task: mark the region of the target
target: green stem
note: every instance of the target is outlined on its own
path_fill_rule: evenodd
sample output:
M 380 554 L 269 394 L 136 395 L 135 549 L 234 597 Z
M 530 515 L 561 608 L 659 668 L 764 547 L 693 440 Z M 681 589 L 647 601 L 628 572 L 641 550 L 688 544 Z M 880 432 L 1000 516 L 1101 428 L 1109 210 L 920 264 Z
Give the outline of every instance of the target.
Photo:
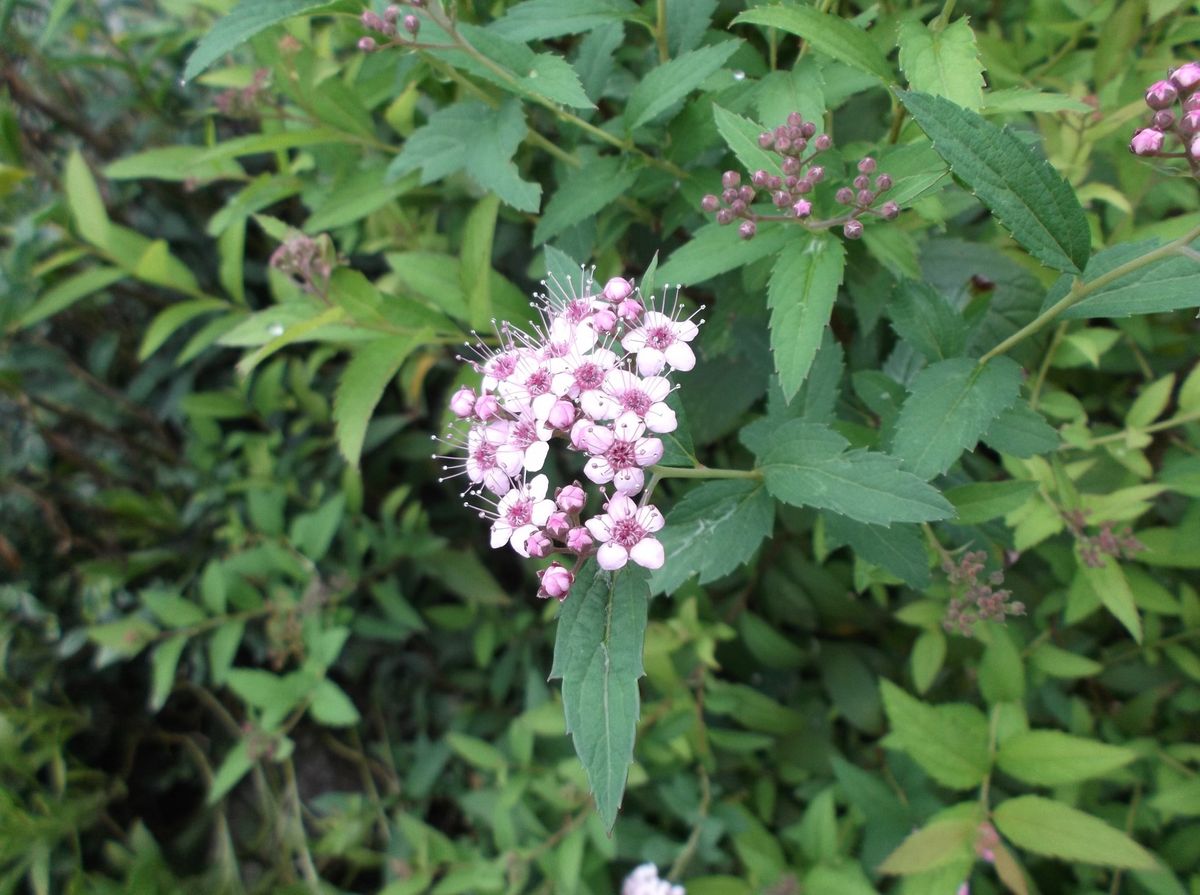
M 649 467 L 655 478 L 716 479 L 762 479 L 762 472 L 756 469 L 748 470 L 713 468 L 703 466 L 693 467 L 668 467 L 656 465 Z
M 1088 449 L 1096 446 L 1125 440 L 1132 433 L 1144 433 L 1149 434 L 1200 421 L 1200 410 L 1192 410 L 1144 427 L 1136 429 L 1127 429 L 1090 439 L 1082 444 L 1064 444 L 1060 446 L 1059 450 L 1082 449 Z
M 943 7 L 939 15 L 935 18 L 931 24 L 931 29 L 935 32 L 939 32 L 945 29 L 948 24 L 956 4 L 956 0 L 945 0 Z
M 1069 327 L 1069 321 L 1062 323 L 1057 327 L 1044 357 L 1031 391 L 1030 398 L 1030 408 L 1036 410 L 1042 389 L 1052 361 L 1057 350 Z
M 657 46 L 660 64 L 669 61 L 669 52 L 667 28 L 668 18 L 666 0 L 656 0 L 656 26 L 654 32 L 655 39 Z
M 1076 279 L 1068 294 L 1017 332 L 1002 341 L 980 358 L 979 365 L 984 365 L 995 357 L 1005 353 L 1013 347 L 1041 330 L 1067 310 L 1114 281 L 1172 254 L 1179 254 L 1179 250 L 1200 237 L 1199 226 L 1178 239 L 1131 260 L 1096 278 L 1086 282 L 1081 278 Z

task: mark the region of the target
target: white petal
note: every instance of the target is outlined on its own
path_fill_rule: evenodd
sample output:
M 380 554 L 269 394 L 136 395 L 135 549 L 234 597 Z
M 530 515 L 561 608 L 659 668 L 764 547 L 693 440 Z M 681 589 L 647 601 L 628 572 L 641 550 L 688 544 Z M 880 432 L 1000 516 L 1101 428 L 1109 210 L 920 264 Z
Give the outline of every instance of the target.
M 635 494 L 641 491 L 644 485 L 644 474 L 641 468 L 633 467 L 618 471 L 613 478 L 614 487 L 624 495 Z
M 480 463 L 473 456 L 468 456 L 465 466 L 469 478 L 472 482 L 477 483 L 483 479 L 484 471 Z
M 671 365 L 673 369 L 685 372 L 695 368 L 695 355 L 691 348 L 686 342 L 676 341 L 666 348 L 664 353 L 666 361 Z
M 527 494 L 536 500 L 539 501 L 544 499 L 548 490 L 548 478 L 544 475 L 538 475 L 529 481 L 527 488 Z
M 602 515 L 586 520 L 585 525 L 588 530 L 597 541 L 604 542 L 608 542 L 611 538 L 611 517 L 607 515 Z
M 628 352 L 640 352 L 646 345 L 646 331 L 644 327 L 640 327 L 625 334 L 621 342 L 623 348 Z
M 630 519 L 636 515 L 637 509 L 636 503 L 627 496 L 621 494 L 617 494 L 610 499 L 607 505 L 607 511 L 609 516 L 614 520 Z
M 551 385 L 551 389 L 552 393 L 558 396 L 566 395 L 572 392 L 575 387 L 575 379 L 573 373 L 568 371 L 564 371 L 556 374 L 553 378 Z
M 665 553 L 662 544 L 656 539 L 647 537 L 638 542 L 630 551 L 631 558 L 638 564 L 648 569 L 656 569 L 661 568 L 665 560 Z
M 593 457 L 585 464 L 584 472 L 588 479 L 597 484 L 605 484 L 613 480 L 615 471 L 606 459 L 602 457 Z
M 657 438 L 644 438 L 638 440 L 634 450 L 634 456 L 639 466 L 648 466 L 658 462 L 663 457 L 663 445 L 661 440 Z
M 664 403 L 660 402 L 652 405 L 647 411 L 645 417 L 646 426 L 650 431 L 661 434 L 672 432 L 677 428 L 677 420 L 675 412 Z
M 698 333 L 698 327 L 691 319 L 684 319 L 675 323 L 673 327 L 673 331 L 676 338 L 685 341 L 692 341 Z
M 524 557 L 528 557 L 529 553 L 526 547 L 526 543 L 530 536 L 537 531 L 537 527 L 533 525 L 525 525 L 518 528 L 513 531 L 510 543 L 514 550 L 520 555 Z
M 661 312 L 651 310 L 646 312 L 643 321 L 643 328 L 650 329 L 666 326 L 674 327 L 674 320 Z
M 661 372 L 666 363 L 666 359 L 662 351 L 647 346 L 640 349 L 637 353 L 637 364 L 639 373 L 643 376 L 655 376 Z
M 632 411 L 626 411 L 617 418 L 613 425 L 614 434 L 623 441 L 633 441 L 638 439 L 644 434 L 645 425 L 642 419 Z
M 532 409 L 533 415 L 539 423 L 544 422 L 549 414 L 551 409 L 559 398 L 552 390 L 535 398 L 530 405 Z
M 640 389 L 641 380 L 629 371 L 622 369 L 612 369 L 605 376 L 603 386 L 605 391 L 611 395 L 619 395 L 627 391 Z
M 508 475 L 513 476 L 518 474 L 524 461 L 524 452 L 519 448 L 509 443 L 499 448 L 496 453 L 496 464 Z
M 544 526 L 556 508 L 554 500 L 544 499 L 534 503 L 531 512 L 531 520 L 535 526 L 540 527 Z
M 491 491 L 495 494 L 502 497 L 508 494 L 511 489 L 511 481 L 508 475 L 506 475 L 502 469 L 494 468 L 484 474 L 483 479 L 483 483 L 487 489 Z
M 581 440 L 585 450 L 591 455 L 599 455 L 608 451 L 614 440 L 614 435 L 613 431 L 603 426 L 593 425 L 584 430 Z
M 543 441 L 537 441 L 530 445 L 525 451 L 523 455 L 524 466 L 528 471 L 535 472 L 539 471 L 543 466 L 549 450 L 548 444 Z
M 662 529 L 665 523 L 662 513 L 653 504 L 639 509 L 636 514 L 636 521 L 644 530 L 651 533 L 656 532 Z
M 664 377 L 658 376 L 652 376 L 642 380 L 640 388 L 653 402 L 660 402 L 665 401 L 671 390 L 670 382 Z
M 629 554 L 625 548 L 617 544 L 610 542 L 602 545 L 597 552 L 597 562 L 603 570 L 611 571 L 622 568 L 628 562 Z
M 612 351 L 606 348 L 596 348 L 592 353 L 589 360 L 604 369 L 610 369 L 616 365 L 618 360 L 616 354 Z
M 597 389 L 592 389 L 582 393 L 579 398 L 580 405 L 586 415 L 595 420 L 610 419 L 620 414 L 620 404 L 607 395 Z
M 512 535 L 513 530 L 511 525 L 507 522 L 503 520 L 497 520 L 492 527 L 490 537 L 490 544 L 493 549 L 499 548 L 508 543 Z

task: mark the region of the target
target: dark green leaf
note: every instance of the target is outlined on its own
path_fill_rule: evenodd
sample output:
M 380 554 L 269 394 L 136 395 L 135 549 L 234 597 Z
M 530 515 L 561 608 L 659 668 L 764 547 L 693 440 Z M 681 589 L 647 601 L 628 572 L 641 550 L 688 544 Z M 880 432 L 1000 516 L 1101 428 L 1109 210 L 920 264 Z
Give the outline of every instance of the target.
M 1153 262 L 1108 282 L 1062 314 L 1063 319 L 1119 317 L 1168 312 L 1200 305 L 1200 269 L 1193 258 L 1172 255 Z M 1089 261 L 1083 279 L 1086 284 L 1110 273 L 1119 266 L 1142 256 L 1158 247 L 1158 239 L 1143 242 L 1118 245 L 1098 253 Z M 1050 305 L 1065 295 L 1071 284 L 1064 277 L 1047 296 L 1046 304 Z
M 392 336 L 378 339 L 356 348 L 339 381 L 334 403 L 334 418 L 340 452 L 351 465 L 358 465 L 370 417 L 389 383 L 413 349 L 424 343 L 426 335 L 418 333 L 412 336 Z
M 776 175 L 781 175 L 780 158 L 778 154 L 762 149 L 757 143 L 758 135 L 766 129 L 754 121 L 729 111 L 714 103 L 712 107 L 714 120 L 719 133 L 744 168 L 751 172 L 761 169 Z
M 533 245 L 539 245 L 557 236 L 563 231 L 602 211 L 628 192 L 636 181 L 638 172 L 629 168 L 623 169 L 620 158 L 608 156 L 590 162 L 572 172 L 546 203 L 542 216 L 534 230 Z
M 831 541 L 848 544 L 862 559 L 891 573 L 916 589 L 929 585 L 930 577 L 924 539 L 919 528 L 915 525 L 897 524 L 889 527 L 865 524 L 835 513 L 825 513 L 826 535 Z
M 624 20 L 637 10 L 631 0 L 525 0 L 507 9 L 504 15 L 489 26 L 489 30 L 516 41 L 527 41 L 551 38 L 588 31 L 600 25 Z
M 205 33 L 189 57 L 182 76 L 183 81 L 190 81 L 226 53 L 268 27 L 291 17 L 304 13 L 335 8 L 339 5 L 326 0 L 239 0 L 238 4 Z
M 966 341 L 967 327 L 961 315 L 934 289 L 925 283 L 909 279 L 901 281 L 886 308 L 896 334 L 916 348 L 930 363 L 962 355 Z
M 815 49 L 828 56 L 888 83 L 894 80 L 892 68 L 871 37 L 851 23 L 835 15 L 821 12 L 811 7 L 795 6 L 764 6 L 745 11 L 734 19 L 734 24 L 748 23 L 779 29 L 808 41 Z
M 981 439 L 999 452 L 1022 458 L 1027 458 L 1054 450 L 1058 447 L 1060 440 L 1058 433 L 1041 415 L 1032 409 L 1026 401 L 1020 400 L 999 415 L 982 434 Z
M 813 235 L 804 239 L 788 242 L 775 262 L 768 291 L 768 304 L 771 310 L 771 346 L 777 373 L 786 401 L 794 398 L 805 380 L 824 335 L 844 274 L 845 255 L 842 243 L 825 235 Z
M 1037 490 L 1037 482 L 1022 480 L 1020 481 L 982 482 L 957 486 L 946 491 L 944 496 L 956 507 L 957 521 L 965 525 L 975 525 L 1007 514 L 1023 505 Z
M 736 227 L 710 223 L 697 230 L 688 241 L 670 256 L 658 271 L 659 282 L 679 283 L 686 286 L 698 284 L 727 271 L 733 270 L 775 253 L 793 237 L 787 227 L 766 225 L 760 227 L 758 234 L 752 240 L 744 240 L 739 237 Z
M 708 77 L 719 69 L 741 44 L 741 40 L 729 40 L 686 53 L 654 68 L 640 79 L 630 95 L 624 114 L 625 127 L 629 130 L 633 130 L 655 119 L 700 86 Z

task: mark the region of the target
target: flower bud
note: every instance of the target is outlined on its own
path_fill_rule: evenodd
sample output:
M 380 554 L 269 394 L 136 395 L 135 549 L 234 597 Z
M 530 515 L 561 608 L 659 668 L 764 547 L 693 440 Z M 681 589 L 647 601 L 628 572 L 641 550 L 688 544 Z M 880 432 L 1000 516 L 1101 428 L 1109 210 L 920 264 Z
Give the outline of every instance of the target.
M 587 495 L 578 482 L 558 488 L 555 494 L 556 505 L 562 511 L 569 514 L 578 513 L 586 505 Z
M 739 172 L 728 170 L 722 174 L 722 185 L 726 188 L 734 188 L 738 186 L 741 180 Z
M 1189 95 L 1183 102 L 1183 107 L 1184 111 L 1191 111 L 1200 109 L 1200 91 Z
M 537 558 L 544 557 L 550 554 L 553 549 L 553 544 L 549 537 L 542 531 L 534 531 L 526 540 L 525 545 L 525 549 L 529 556 Z
M 739 196 L 740 190 L 735 188 L 730 187 L 723 190 L 723 191 L 720 197 L 725 204 L 729 204 L 736 200 Z
M 633 285 L 627 280 L 621 277 L 613 277 L 606 282 L 602 294 L 605 300 L 614 303 L 618 303 L 630 297 L 634 291 Z
M 777 190 L 772 195 L 772 200 L 774 205 L 779 208 L 782 208 L 789 204 L 790 200 L 790 196 L 785 190 Z
M 720 200 L 716 195 L 708 194 L 701 199 L 701 207 L 703 211 L 710 213 L 717 211 L 720 207 Z
M 832 144 L 832 138 L 827 134 L 819 134 L 814 141 L 814 147 L 819 151 L 825 151 L 831 148 Z
M 786 154 L 790 152 L 792 148 L 792 142 L 788 136 L 775 139 L 775 150 L 781 154 Z
M 1194 62 L 1189 62 L 1170 72 L 1170 81 L 1179 91 L 1190 91 L 1200 84 L 1200 63 Z
M 763 132 L 758 135 L 758 145 L 763 149 L 769 149 L 773 146 L 774 140 L 774 136 L 769 132 Z
M 804 122 L 801 126 L 801 136 L 810 140 L 816 132 L 816 124 L 813 122 Z
M 1194 161 L 1200 161 L 1200 136 L 1198 136 L 1193 138 L 1187 149 L 1189 157 Z
M 875 190 L 880 193 L 889 190 L 893 185 L 893 179 L 889 174 L 881 173 L 875 178 Z
M 1163 109 L 1154 113 L 1151 120 L 1151 126 L 1158 130 L 1166 131 L 1171 129 L 1175 122 L 1175 113 L 1169 109 Z
M 399 20 L 401 10 L 399 4 L 389 4 L 385 9 L 383 16 L 386 21 L 393 24 Z
M 1167 80 L 1160 80 L 1151 85 L 1146 91 L 1145 100 L 1149 107 L 1156 110 L 1166 109 L 1174 103 L 1178 96 L 1178 92 L 1174 84 Z
M 365 53 L 373 52 L 377 47 L 376 41 L 370 37 L 361 37 L 357 43 L 357 46 L 359 50 Z
M 371 30 L 380 31 L 384 28 L 384 21 L 374 12 L 367 10 L 362 13 L 360 17 L 360 21 L 363 26 Z
M 859 206 L 866 207 L 871 205 L 876 198 L 873 191 L 866 189 L 857 191 L 856 196 L 856 202 Z
M 796 217 L 801 219 L 809 217 L 812 211 L 812 203 L 804 199 L 800 199 L 792 206 L 792 210 Z
M 594 424 L 592 420 L 585 416 L 579 418 L 571 428 L 569 440 L 573 448 L 581 452 L 586 450 L 584 439 L 588 432 Z
M 766 186 L 769 180 L 769 176 L 768 172 L 762 169 L 757 169 L 752 175 L 751 179 L 754 186 L 761 188 Z
M 813 188 L 813 184 L 811 180 L 807 178 L 796 181 L 798 182 L 793 186 L 793 191 L 802 195 L 809 193 Z
M 800 162 L 798 158 L 792 157 L 789 156 L 783 160 L 781 168 L 786 175 L 794 175 L 798 173 L 800 169 Z
M 496 397 L 490 394 L 483 394 L 476 399 L 474 405 L 474 412 L 477 418 L 485 422 L 492 419 L 498 415 L 499 411 L 499 403 Z
M 868 156 L 859 161 L 857 167 L 858 171 L 863 174 L 869 174 L 875 171 L 876 163 L 872 157 Z
M 740 237 L 745 240 L 749 240 L 753 238 L 756 233 L 756 225 L 754 221 L 750 220 L 746 220 L 739 225 L 738 232 Z
M 578 553 L 584 553 L 595 543 L 587 530 L 583 525 L 570 530 L 567 535 L 566 540 L 566 544 L 568 548 Z
M 551 408 L 547 416 L 546 422 L 553 430 L 567 430 L 573 423 L 576 416 L 575 405 L 569 401 L 559 399 Z
M 882 204 L 879 210 L 882 217 L 886 220 L 890 221 L 896 219 L 900 212 L 900 207 L 895 201 L 889 201 Z
M 752 203 L 755 197 L 755 192 L 754 188 L 748 185 L 743 185 L 739 188 L 737 198 L 747 204 Z
M 420 20 L 414 15 L 405 15 L 402 21 L 403 29 L 415 39 L 420 31 Z
M 720 209 L 716 214 L 716 222 L 720 225 L 728 225 L 733 221 L 734 217 L 733 212 L 729 209 Z
M 593 314 L 592 318 L 592 326 L 597 332 L 604 333 L 612 332 L 615 328 L 618 319 L 613 311 L 607 308 L 602 308 Z
M 455 392 L 448 403 L 452 413 L 461 419 L 469 418 L 473 413 L 476 400 L 476 395 L 472 389 L 464 386 Z
M 795 175 L 789 175 L 784 178 L 784 188 L 790 191 L 796 188 L 796 187 L 800 181 Z
M 621 319 L 630 322 L 635 322 L 640 318 L 644 310 L 642 303 L 634 298 L 626 298 L 617 305 L 617 316 Z
M 825 171 L 824 166 L 814 165 L 809 168 L 806 176 L 814 184 L 824 180 Z
M 537 595 L 542 598 L 553 598 L 563 601 L 568 595 L 574 580 L 572 573 L 559 563 L 553 563 L 545 569 L 539 572 L 540 586 Z
M 866 174 L 857 175 L 852 182 L 854 189 L 859 190 L 868 188 L 870 184 L 870 179 Z
M 793 111 L 788 114 L 786 121 L 788 126 L 798 128 L 802 126 L 804 122 L 803 118 L 800 113 Z
M 835 199 L 839 204 L 848 205 L 853 203 L 854 199 L 854 191 L 848 187 L 843 187 L 838 189 L 835 195 Z
M 1186 113 L 1180 121 L 1179 126 L 1180 130 L 1185 134 L 1191 135 L 1200 132 L 1200 110 L 1193 110 Z
M 788 138 L 788 127 L 785 125 L 780 125 L 773 130 L 773 135 L 776 141 Z
M 1163 147 L 1165 136 L 1162 132 L 1151 128 L 1146 128 L 1137 130 L 1130 143 L 1130 151 L 1139 156 L 1153 156 L 1160 152 Z
M 570 519 L 567 513 L 560 510 L 554 512 L 549 516 L 545 525 L 545 530 L 551 535 L 556 538 L 563 538 L 567 534 L 571 527 Z
M 729 210 L 736 216 L 741 216 L 746 211 L 748 203 L 741 199 L 739 197 L 732 202 L 731 201 Z
M 858 239 L 862 236 L 863 230 L 863 224 L 856 218 L 846 222 L 843 228 L 843 235 L 848 239 Z

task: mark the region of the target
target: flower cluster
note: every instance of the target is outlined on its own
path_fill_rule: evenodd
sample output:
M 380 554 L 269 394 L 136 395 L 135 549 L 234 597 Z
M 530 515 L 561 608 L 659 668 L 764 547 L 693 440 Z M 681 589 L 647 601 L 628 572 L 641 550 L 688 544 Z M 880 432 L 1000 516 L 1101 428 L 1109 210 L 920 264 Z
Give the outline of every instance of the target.
M 1126 526 L 1114 532 L 1114 522 L 1106 521 L 1100 524 L 1098 534 L 1090 535 L 1086 533 L 1088 510 L 1074 510 L 1061 513 L 1069 530 L 1076 540 L 1082 562 L 1091 567 L 1104 567 L 1107 557 L 1131 559 L 1146 549 L 1145 545 L 1134 535 L 1131 528 Z
M 985 551 L 967 551 L 957 563 L 950 556 L 943 559 L 942 567 L 954 592 L 943 620 L 943 627 L 949 632 L 957 632 L 968 637 L 972 635 L 974 624 L 980 621 L 1004 621 L 1007 616 L 1025 614 L 1025 607 L 1023 603 L 1011 600 L 1011 590 L 997 589 L 1004 581 L 1003 571 L 994 571 L 981 581 L 981 575 L 985 569 L 986 555 Z
M 1194 174 L 1200 175 L 1200 62 L 1189 62 L 1169 72 L 1168 79 L 1156 81 L 1147 88 L 1145 100 L 1152 112 L 1149 126 L 1137 129 L 1130 143 L 1130 151 L 1137 155 L 1147 157 L 1186 158 Z M 1169 136 L 1181 143 L 1181 149 L 1177 151 L 1164 151 Z
M 404 43 L 397 38 L 401 29 L 414 41 L 420 32 L 420 19 L 413 13 L 404 14 L 402 7 L 408 5 L 415 9 L 423 8 L 426 0 L 409 0 L 406 4 L 390 4 L 386 7 L 382 16 L 370 10 L 363 12 L 360 17 L 361 24 L 366 28 L 388 39 L 388 43 Z M 378 41 L 373 36 L 364 36 L 358 42 L 358 48 L 364 52 L 372 52 L 380 48 Z
M 686 895 L 684 887 L 659 878 L 657 868 L 653 863 L 647 863 L 639 866 L 625 879 L 621 895 Z
M 877 166 L 874 158 L 866 157 L 859 161 L 852 185 L 837 189 L 834 200 L 846 210 L 828 220 L 813 220 L 813 191 L 825 179 L 826 167 L 813 163 L 819 155 L 833 147 L 829 134 L 817 134 L 816 123 L 804 121 L 800 113 L 792 112 L 785 124 L 760 134 L 758 140 L 760 148 L 779 156 L 779 174 L 773 174 L 764 169 L 754 171 L 748 184 L 743 184 L 740 173 L 730 170 L 722 173 L 722 193 L 702 197 L 701 206 L 705 212 L 713 213 L 718 224 L 727 225 L 739 219 L 739 235 L 745 239 L 754 238 L 759 220 L 800 221 L 812 229 L 825 229 L 841 224 L 844 237 L 860 239 L 864 228 L 861 218 L 874 215 L 890 222 L 901 212 L 896 202 L 886 201 L 877 205 L 880 196 L 893 187 L 892 177 L 885 173 L 874 174 Z M 755 211 L 753 205 L 760 191 L 766 192 L 777 213 Z
M 655 534 L 665 522 L 657 507 L 633 500 L 645 488 L 646 470 L 664 456 L 660 436 L 677 428 L 676 415 L 666 402 L 673 388 L 668 374 L 692 369 L 696 358 L 689 344 L 698 333 L 698 323 L 681 311 L 678 288 L 671 299 L 665 291 L 660 302 L 646 298 L 626 278 L 612 278 L 597 292 L 590 272 L 583 270 L 579 285 L 553 282 L 552 294 L 541 295 L 540 322 L 530 334 L 501 323 L 491 344 L 480 339 L 471 348 L 476 356 L 464 360 L 482 376 L 481 389 L 459 388 L 448 404 L 457 422 L 443 441 L 457 452 L 446 457 L 445 471 L 468 479 L 467 491 L 488 501 L 479 514 L 491 520 L 491 543 L 494 548 L 509 546 L 522 556 L 542 557 L 562 555 L 576 559 L 572 570 L 556 561 L 540 573 L 539 597 L 566 598 L 582 561 L 594 554 L 601 568 L 615 571 L 631 561 L 649 569 L 660 568 L 666 556 Z M 604 512 L 583 519 L 589 496 L 578 481 L 558 488 L 551 497 L 548 477 L 541 473 L 556 437 L 568 451 L 584 456 L 583 477 L 601 488 Z

